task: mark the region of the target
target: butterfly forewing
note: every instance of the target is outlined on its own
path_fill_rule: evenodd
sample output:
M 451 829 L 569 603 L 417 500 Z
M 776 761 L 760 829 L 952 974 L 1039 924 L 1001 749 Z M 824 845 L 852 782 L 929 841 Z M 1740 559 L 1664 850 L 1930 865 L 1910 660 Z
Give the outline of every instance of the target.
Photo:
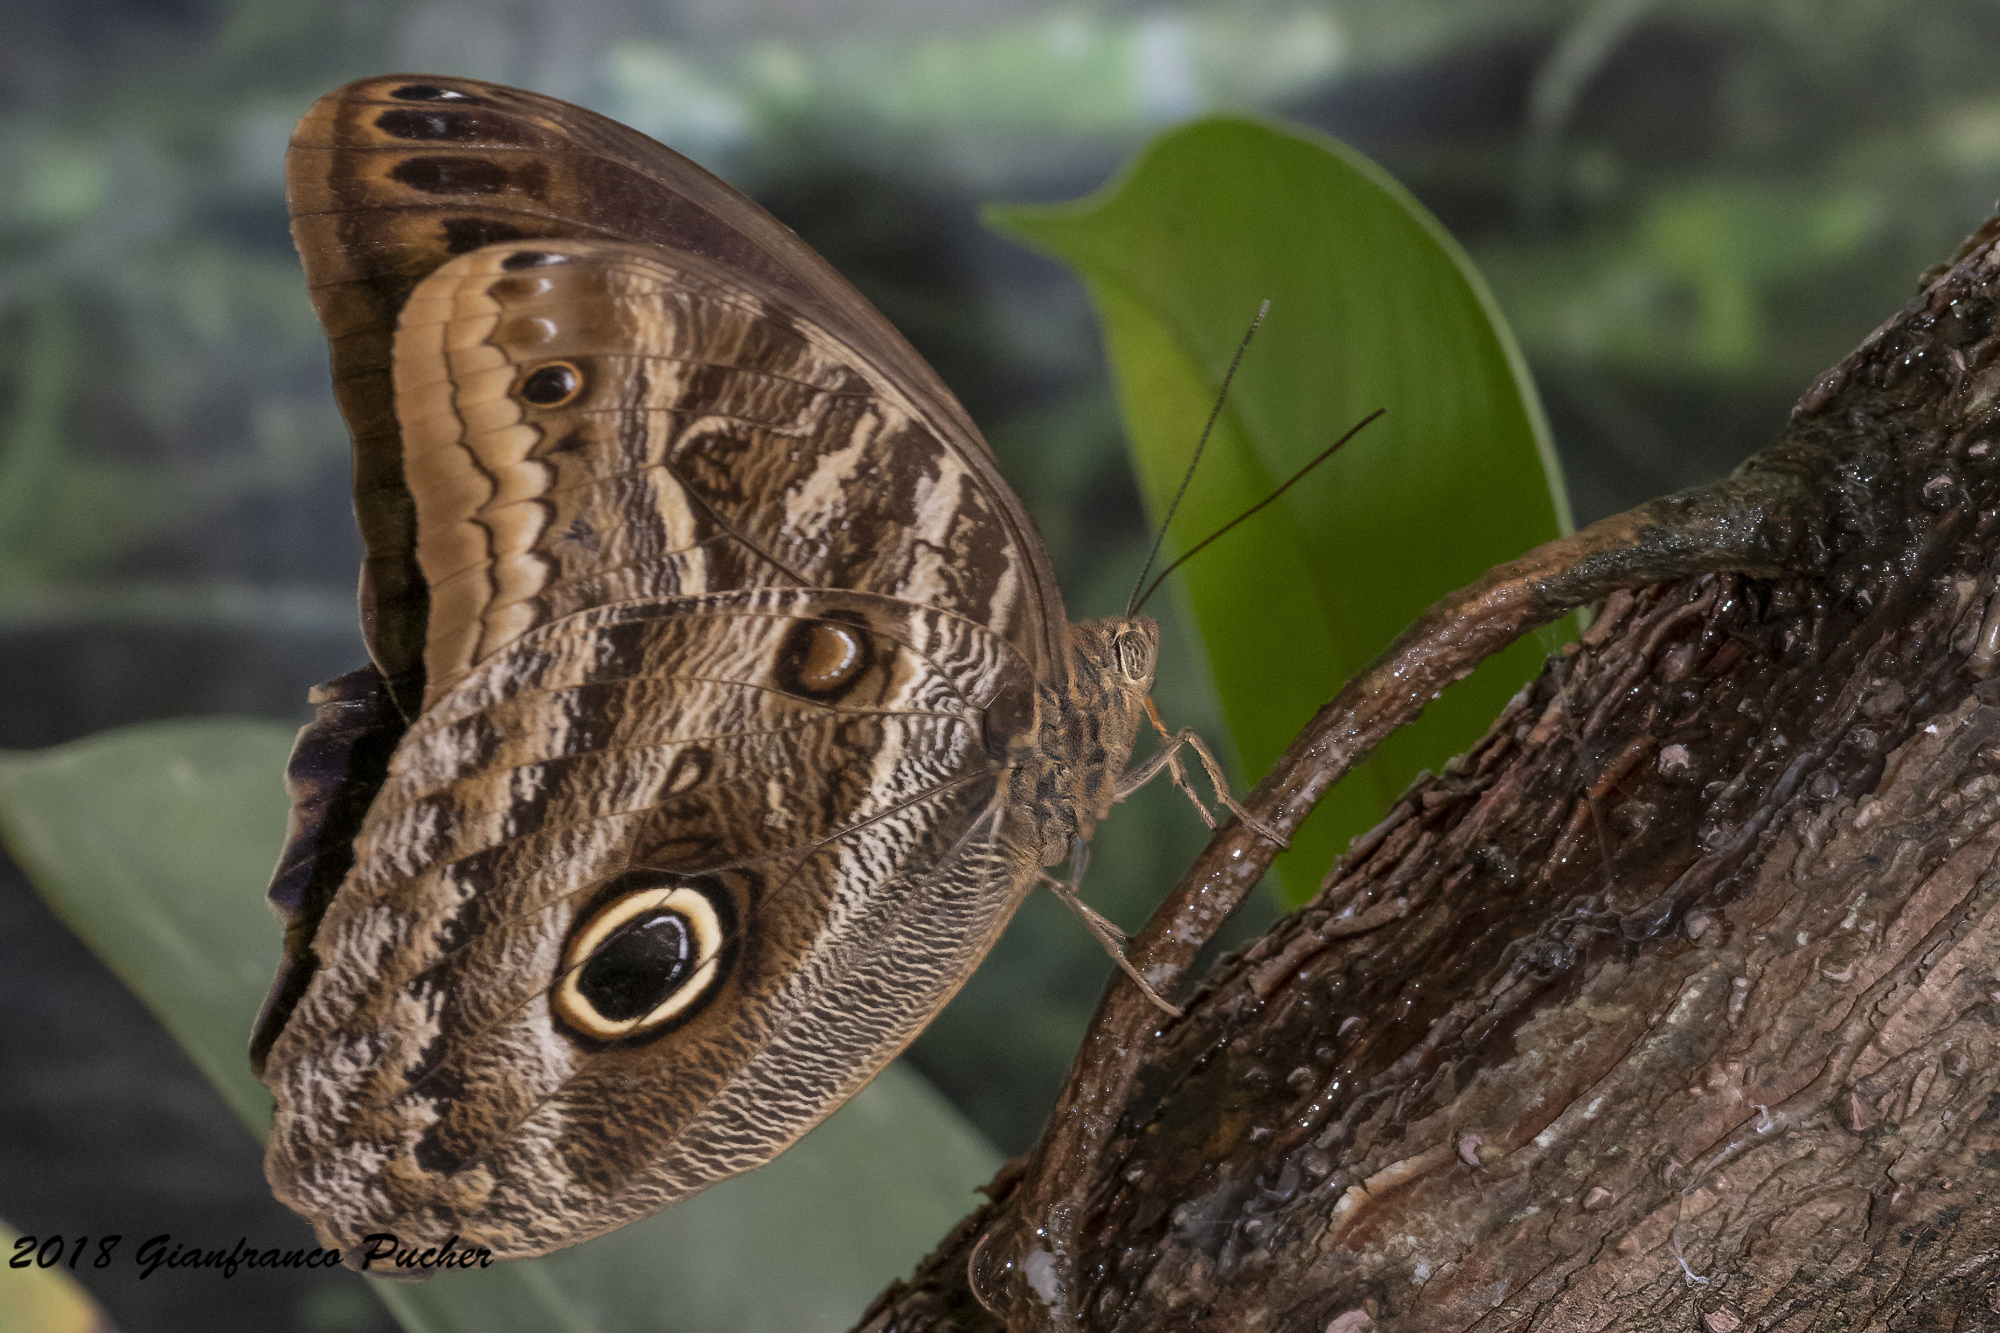
M 365 543 L 364 630 L 376 661 L 407 709 L 419 695 L 428 588 L 416 563 L 416 520 L 404 478 L 390 367 L 395 322 L 416 284 L 449 259 L 494 242 L 525 238 L 606 238 L 658 245 L 715 265 L 830 333 L 912 404 L 948 448 L 962 455 L 1001 504 L 1010 529 L 1005 547 L 1021 567 L 1022 595 L 1034 605 L 1060 606 L 1048 561 L 962 409 L 920 357 L 838 274 L 787 229 L 703 169 L 623 125 L 555 99 L 474 81 L 422 76 L 387 76 L 355 82 L 319 100 L 300 122 L 287 157 L 288 206 L 312 295 L 331 345 L 336 392 L 355 439 L 356 508 Z M 1061 668 L 1061 615 L 1024 630 L 1021 645 L 1039 670 Z
M 1007 507 L 962 453 L 945 445 L 900 391 L 829 334 L 694 257 L 622 244 L 565 242 L 540 249 L 498 246 L 447 263 L 411 296 L 396 347 L 406 472 L 419 517 L 418 558 L 432 595 L 425 666 L 432 700 L 499 645 L 549 618 L 632 595 L 755 586 L 862 588 L 968 616 L 1014 644 L 1035 642 L 1042 613 L 1011 544 Z

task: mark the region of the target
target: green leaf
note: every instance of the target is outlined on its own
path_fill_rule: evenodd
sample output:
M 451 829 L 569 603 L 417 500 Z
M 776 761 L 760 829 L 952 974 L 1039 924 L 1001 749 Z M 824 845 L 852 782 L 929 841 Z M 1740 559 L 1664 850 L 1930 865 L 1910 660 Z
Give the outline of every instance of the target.
M 907 1272 L 974 1203 L 969 1192 L 997 1170 L 999 1157 L 916 1073 L 895 1065 L 777 1162 L 598 1240 L 540 1260 L 436 1277 L 419 1284 L 371 1284 L 412 1331 L 729 1331 L 846 1329 L 888 1280 Z M 260 1138 L 270 1125 L 270 1098 L 246 1064 L 249 1029 L 276 965 L 280 930 L 262 897 L 283 833 L 287 808 L 281 780 L 293 729 L 266 721 L 224 720 L 153 724 L 110 732 L 49 751 L 0 753 L 0 835 L 54 909 L 150 1007 Z
M 115 731 L 40 752 L 0 752 L 0 835 L 52 908 L 149 1007 L 260 1139 L 270 1124 L 270 1097 L 247 1065 L 248 1029 L 276 968 L 280 927 L 262 898 L 283 834 L 288 805 L 281 781 L 294 730 L 273 723 L 227 720 L 150 725 Z
M 1387 414 L 1272 506 L 1174 575 L 1194 614 L 1240 759 L 1249 776 L 1260 777 L 1319 706 L 1436 598 L 1569 528 L 1559 472 L 1528 372 L 1481 278 L 1439 224 L 1379 167 L 1325 135 L 1234 118 L 1205 119 L 1155 140 L 1120 180 L 1073 204 L 989 209 L 991 225 L 1066 262 L 1082 276 L 1100 318 L 1142 489 L 1157 521 L 1173 495 L 1232 355 L 1263 299 L 1271 312 L 1246 357 L 1169 540 L 1185 549 L 1255 503 L 1372 410 Z M 1417 774 L 1466 749 L 1540 663 L 1539 647 L 1530 641 L 1497 656 L 1392 737 L 1326 800 L 1276 865 L 1294 902 L 1308 897 L 1348 839 L 1370 827 Z

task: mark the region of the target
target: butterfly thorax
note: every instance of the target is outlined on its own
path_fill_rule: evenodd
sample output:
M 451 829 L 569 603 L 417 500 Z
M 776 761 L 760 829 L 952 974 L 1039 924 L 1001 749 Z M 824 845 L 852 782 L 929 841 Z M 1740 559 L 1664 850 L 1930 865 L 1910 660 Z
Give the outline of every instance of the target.
M 1097 823 L 1108 814 L 1145 716 L 1145 701 L 1153 682 L 1159 643 L 1158 625 L 1147 617 L 1114 617 L 1068 624 L 1069 671 L 1062 677 L 1039 688 L 1039 738 L 1020 812 L 1031 820 L 1041 865 L 1052 865 L 1067 857 L 1078 842 L 1088 843 Z

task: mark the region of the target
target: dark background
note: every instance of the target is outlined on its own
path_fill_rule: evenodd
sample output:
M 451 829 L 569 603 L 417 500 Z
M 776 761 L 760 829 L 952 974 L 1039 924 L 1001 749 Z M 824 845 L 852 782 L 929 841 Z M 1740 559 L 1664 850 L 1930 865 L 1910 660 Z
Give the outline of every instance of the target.
M 565 0 L 560 4 L 322 0 L 6 0 L 0 27 L 0 748 L 42 747 L 149 718 L 225 713 L 301 719 L 305 687 L 361 661 L 351 598 L 359 554 L 346 495 L 346 442 L 285 225 L 280 160 L 289 126 L 316 96 L 350 77 L 401 69 L 490 77 L 578 100 L 666 139 L 749 191 L 852 278 L 933 362 L 978 419 L 1051 545 L 1074 616 L 1115 611 L 1147 541 L 1088 307 L 1067 274 L 980 228 L 981 202 L 1072 198 L 1096 187 L 1153 132 L 1208 109 L 1261 109 L 1337 133 L 1383 163 L 1442 219 L 1479 262 L 1532 362 L 1581 523 L 1726 470 L 1769 439 L 1807 383 L 1908 297 L 1919 269 L 1945 257 L 2000 193 L 2000 13 L 1993 3 L 1377 0 L 1373 3 L 1054 6 L 986 0 Z M 0 868 L 0 1218 L 24 1234 L 307 1235 L 264 1191 L 257 1147 L 145 1011 L 46 910 L 11 864 Z M 1044 894 L 909 1057 L 1005 1152 L 1031 1143 L 1107 970 L 1098 947 Z M 387 1326 L 373 1302 L 343 1277 L 100 1283 L 81 1272 L 125 1329 Z M 1162 791 L 1113 818 L 1092 856 L 1091 897 L 1131 926 L 1204 839 L 1190 811 Z M 1225 740 L 1194 646 L 1171 609 L 1159 699 L 1171 718 Z

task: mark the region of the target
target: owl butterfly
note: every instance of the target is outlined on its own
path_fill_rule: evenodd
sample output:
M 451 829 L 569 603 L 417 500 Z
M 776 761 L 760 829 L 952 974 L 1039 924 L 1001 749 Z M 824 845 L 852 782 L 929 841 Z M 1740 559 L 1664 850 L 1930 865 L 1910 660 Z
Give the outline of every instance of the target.
M 1140 616 L 1068 623 L 1043 545 L 962 408 L 883 318 L 789 230 L 693 164 L 632 130 L 561 101 L 467 80 L 406 76 L 361 80 L 321 99 L 298 125 L 286 164 L 292 223 L 354 441 L 356 508 L 366 547 L 360 603 L 372 665 L 321 688 L 292 762 L 293 824 L 270 894 L 287 923 L 284 959 L 253 1040 L 252 1061 L 276 1098 L 266 1168 L 277 1195 L 350 1254 L 370 1232 L 531 1257 L 602 1233 L 772 1158 L 868 1082 L 959 988 L 1043 870 L 1083 845 L 1118 795 L 1155 670 L 1157 627 Z

